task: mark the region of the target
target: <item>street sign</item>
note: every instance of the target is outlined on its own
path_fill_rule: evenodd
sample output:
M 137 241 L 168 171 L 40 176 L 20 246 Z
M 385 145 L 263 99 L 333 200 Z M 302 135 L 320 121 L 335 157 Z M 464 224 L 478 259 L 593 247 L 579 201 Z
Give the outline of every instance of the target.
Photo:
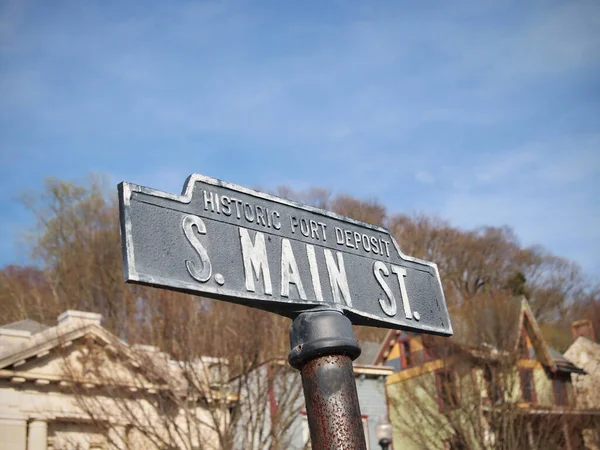
M 187 179 L 182 195 L 175 195 L 124 182 L 119 185 L 120 216 L 126 281 L 181 291 L 248 305 L 293 317 L 304 311 L 317 310 L 324 307 L 341 311 L 355 324 L 416 331 L 451 336 L 452 330 L 436 264 L 403 255 L 393 237 L 383 228 L 194 173 Z

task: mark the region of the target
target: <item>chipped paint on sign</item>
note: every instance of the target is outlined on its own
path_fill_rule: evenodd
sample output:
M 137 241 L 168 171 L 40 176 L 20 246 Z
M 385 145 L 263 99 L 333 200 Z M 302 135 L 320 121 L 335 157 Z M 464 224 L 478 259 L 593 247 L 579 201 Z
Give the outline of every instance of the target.
M 119 194 L 125 277 L 127 281 L 177 290 L 249 305 L 293 317 L 300 312 L 324 307 L 343 311 L 354 324 L 413 330 L 451 336 L 452 330 L 436 264 L 404 255 L 387 230 L 326 211 L 286 200 L 194 173 L 186 182 L 182 195 L 175 195 L 124 182 L 119 185 Z

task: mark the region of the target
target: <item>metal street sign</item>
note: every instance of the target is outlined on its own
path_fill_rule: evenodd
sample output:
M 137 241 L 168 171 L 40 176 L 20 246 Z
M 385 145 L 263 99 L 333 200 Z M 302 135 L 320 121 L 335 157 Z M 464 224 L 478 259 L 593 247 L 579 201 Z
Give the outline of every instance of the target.
M 326 307 L 342 311 L 354 324 L 411 330 L 451 336 L 452 330 L 436 264 L 403 255 L 394 239 L 385 229 L 194 173 L 187 180 L 182 195 L 175 195 L 124 182 L 119 185 L 120 216 L 126 281 L 177 290 L 248 305 L 294 317 L 300 312 Z

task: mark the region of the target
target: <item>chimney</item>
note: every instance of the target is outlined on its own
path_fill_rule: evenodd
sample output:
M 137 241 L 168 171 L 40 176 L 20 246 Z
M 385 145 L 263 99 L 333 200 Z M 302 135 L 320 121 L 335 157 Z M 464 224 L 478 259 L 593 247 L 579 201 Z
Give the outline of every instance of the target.
M 97 313 L 85 312 L 73 310 L 67 310 L 61 314 L 58 318 L 58 325 L 75 324 L 73 325 L 81 326 L 91 324 L 98 325 L 99 327 L 102 319 L 102 315 Z
M 573 339 L 574 340 L 581 336 L 586 338 L 592 341 L 592 342 L 596 342 L 596 338 L 593 326 L 591 320 L 587 319 L 579 320 L 572 323 L 571 327 Z

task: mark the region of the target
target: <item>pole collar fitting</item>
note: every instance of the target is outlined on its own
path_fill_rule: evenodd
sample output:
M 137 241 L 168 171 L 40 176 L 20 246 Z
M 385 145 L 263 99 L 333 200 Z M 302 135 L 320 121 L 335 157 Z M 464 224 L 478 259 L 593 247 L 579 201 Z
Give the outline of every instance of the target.
M 290 329 L 290 342 L 291 350 L 288 357 L 290 365 L 299 370 L 309 361 L 315 358 L 328 355 L 345 355 L 354 360 L 360 355 L 361 351 L 360 347 L 354 336 L 351 321 L 339 311 L 331 310 L 319 311 L 302 313 L 296 317 Z

